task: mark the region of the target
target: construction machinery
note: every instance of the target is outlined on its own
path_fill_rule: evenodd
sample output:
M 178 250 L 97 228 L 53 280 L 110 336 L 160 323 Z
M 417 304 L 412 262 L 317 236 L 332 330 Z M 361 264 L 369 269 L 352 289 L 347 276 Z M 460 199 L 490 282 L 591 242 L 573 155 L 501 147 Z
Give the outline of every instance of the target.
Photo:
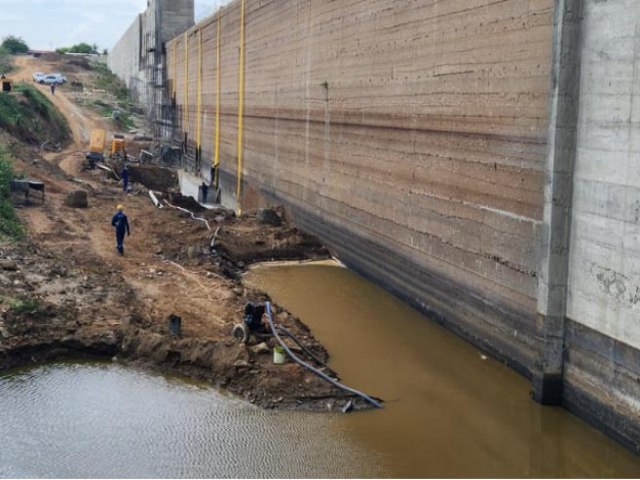
M 89 164 L 89 168 L 95 168 L 95 163 L 104 161 L 104 150 L 105 144 L 106 134 L 105 130 L 101 129 L 94 129 L 91 131 L 89 151 L 86 155 L 86 159 L 88 160 Z
M 121 158 L 126 160 L 125 140 L 124 135 L 114 133 L 111 146 L 111 151 L 110 156 L 113 158 Z

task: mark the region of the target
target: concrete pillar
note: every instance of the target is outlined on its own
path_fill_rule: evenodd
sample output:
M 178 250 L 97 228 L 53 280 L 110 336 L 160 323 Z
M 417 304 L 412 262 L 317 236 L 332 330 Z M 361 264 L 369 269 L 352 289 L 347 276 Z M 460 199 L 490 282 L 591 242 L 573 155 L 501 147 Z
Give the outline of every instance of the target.
M 574 165 L 575 165 L 580 83 L 581 25 L 584 0 L 556 0 L 555 7 L 550 109 L 549 144 L 546 164 L 544 196 L 545 200 L 540 256 L 538 292 L 538 310 L 536 330 L 538 348 L 533 364 L 533 400 L 546 404 L 562 404 L 565 325 L 566 313 Z

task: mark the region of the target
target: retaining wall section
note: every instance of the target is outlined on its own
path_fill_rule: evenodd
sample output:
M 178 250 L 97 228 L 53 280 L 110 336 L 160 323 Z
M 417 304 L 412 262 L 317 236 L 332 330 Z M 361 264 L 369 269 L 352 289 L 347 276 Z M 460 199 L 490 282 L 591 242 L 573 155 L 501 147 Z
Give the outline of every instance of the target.
M 140 70 L 140 53 L 142 46 L 141 42 L 143 17 L 139 14 L 131 25 L 110 52 L 107 61 L 109 69 L 121 79 L 122 79 L 129 90 L 134 99 L 146 105 L 146 101 L 147 79 L 144 71 Z
M 550 0 L 415 2 L 388 0 L 338 2 L 246 0 L 244 42 L 241 37 L 242 2 L 236 2 L 167 44 L 168 78 L 177 111 L 176 135 L 195 159 L 189 167 L 207 179 L 216 160 L 216 137 L 223 202 L 246 210 L 277 200 L 290 207 L 298 222 L 326 242 L 348 265 L 399 295 L 528 374 L 533 356 L 532 336 L 536 311 L 538 246 L 543 204 L 542 186 L 546 149 L 553 4 Z M 244 82 L 241 80 L 240 53 L 244 48 Z M 240 107 L 244 113 L 241 129 L 237 118 Z
M 150 0 L 146 10 L 137 16 L 132 24 L 111 51 L 108 57 L 108 65 L 111 71 L 124 81 L 132 98 L 145 106 L 149 125 L 156 136 L 166 138 L 171 136 L 174 119 L 166 85 L 165 58 L 167 41 L 194 25 L 194 0 Z
M 640 0 L 621 0 L 616 2 L 584 1 L 584 14 L 581 53 L 580 110 L 577 123 L 577 145 L 573 184 L 573 202 L 566 316 L 570 320 L 566 342 L 565 381 L 565 404 L 640 453 L 640 301 Z
M 433 2 L 402 0 L 317 1 L 313 0 L 238 0 L 163 45 L 163 89 L 169 101 L 162 108 L 172 138 L 182 144 L 184 169 L 220 185 L 223 203 L 240 211 L 281 202 L 304 229 L 317 235 L 348 265 L 533 379 L 533 397 L 544 403 L 561 403 L 635 450 L 640 452 L 640 169 L 640 0 L 609 2 L 598 0 L 453 0 Z M 136 70 L 127 66 L 137 33 L 135 22 L 117 46 L 114 65 L 137 84 Z

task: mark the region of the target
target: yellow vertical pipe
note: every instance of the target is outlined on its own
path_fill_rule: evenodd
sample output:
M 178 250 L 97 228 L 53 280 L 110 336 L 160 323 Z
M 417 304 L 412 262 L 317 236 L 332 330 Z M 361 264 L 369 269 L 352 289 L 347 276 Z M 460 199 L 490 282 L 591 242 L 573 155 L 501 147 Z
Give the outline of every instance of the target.
M 243 159 L 242 153 L 243 141 L 243 124 L 244 90 L 244 70 L 245 42 L 244 26 L 245 20 L 245 0 L 241 0 L 240 29 L 239 81 L 238 88 L 239 99 L 238 102 L 238 142 L 237 149 L 238 153 L 237 170 L 237 189 L 236 196 L 238 208 L 238 212 L 242 213 L 241 204 L 241 190 Z
M 174 41 L 173 48 L 173 63 L 172 67 L 173 72 L 172 93 L 172 97 L 175 102 L 177 90 L 177 41 Z
M 196 122 L 196 146 L 199 152 L 201 144 L 201 107 L 202 85 L 202 30 L 198 30 L 198 63 L 197 86 L 197 99 Z
M 218 188 L 219 184 L 219 174 L 218 170 L 220 162 L 219 152 L 220 136 L 220 104 L 221 82 L 221 73 L 220 69 L 221 63 L 220 59 L 221 19 L 221 12 L 219 12 L 217 22 L 217 37 L 216 60 L 216 108 L 215 131 L 214 156 L 214 172 L 215 178 L 213 179 L 215 187 Z
M 185 62 L 184 79 L 184 92 L 183 119 L 183 128 L 184 132 L 188 132 L 188 104 L 189 100 L 188 75 L 188 69 L 189 65 L 188 56 L 188 32 L 185 32 L 184 36 L 185 46 L 185 57 L 184 64 Z

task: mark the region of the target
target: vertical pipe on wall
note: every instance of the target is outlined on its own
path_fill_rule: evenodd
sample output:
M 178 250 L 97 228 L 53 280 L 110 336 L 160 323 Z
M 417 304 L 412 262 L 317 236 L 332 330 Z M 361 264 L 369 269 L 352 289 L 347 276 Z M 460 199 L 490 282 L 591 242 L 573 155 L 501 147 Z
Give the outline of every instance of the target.
M 200 147 L 201 145 L 201 108 L 202 86 L 202 30 L 198 30 L 198 62 L 197 85 L 197 96 L 196 119 L 196 144 L 197 154 L 199 158 Z
M 189 93 L 188 82 L 188 69 L 189 63 L 188 58 L 188 30 L 184 35 L 185 47 L 185 51 L 184 62 L 185 66 L 184 71 L 184 88 L 183 111 L 183 132 L 186 134 L 188 130 L 188 97 Z
M 172 54 L 173 58 L 172 63 L 173 63 L 172 68 L 173 76 L 172 74 L 173 79 L 172 84 L 172 98 L 174 102 L 176 102 L 177 86 L 177 39 L 173 44 Z
M 242 177 L 243 159 L 242 155 L 243 139 L 243 114 L 244 92 L 244 58 L 245 54 L 244 49 L 244 40 L 245 34 L 244 30 L 245 16 L 245 0 L 241 0 L 240 27 L 240 43 L 239 66 L 238 95 L 239 95 L 238 106 L 238 132 L 237 153 L 238 157 L 237 164 L 237 186 L 236 197 L 238 213 L 242 213 L 241 204 L 241 189 Z
M 219 168 L 220 160 L 219 156 L 220 134 L 220 107 L 221 73 L 220 69 L 221 65 L 220 56 L 221 22 L 221 12 L 219 12 L 217 22 L 217 36 L 216 59 L 216 107 L 215 130 L 214 155 L 214 182 L 215 188 L 219 188 Z

